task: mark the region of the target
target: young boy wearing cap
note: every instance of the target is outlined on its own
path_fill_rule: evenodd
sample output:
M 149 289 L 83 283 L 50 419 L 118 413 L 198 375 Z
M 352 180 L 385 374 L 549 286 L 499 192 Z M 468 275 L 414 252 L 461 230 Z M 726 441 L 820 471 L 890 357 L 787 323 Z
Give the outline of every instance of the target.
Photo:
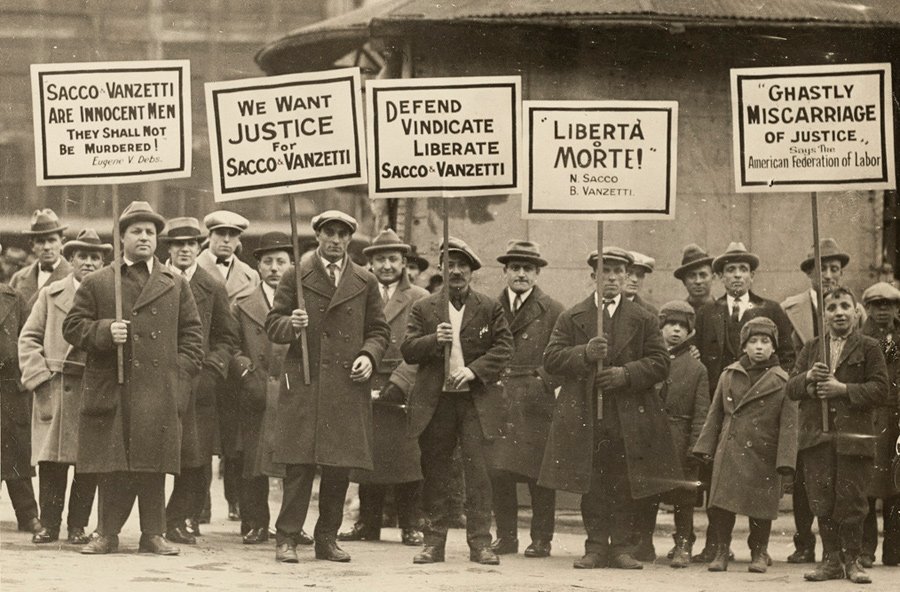
M 708 415 L 693 453 L 706 462 L 714 460 L 708 512 L 716 543 L 715 556 L 708 566 L 709 571 L 718 572 L 728 570 L 729 550 L 736 514 L 748 515 L 750 521 L 750 534 L 748 538 L 751 554 L 750 572 L 765 573 L 770 560 L 767 550 L 772 520 L 778 517 L 778 506 L 782 490 L 782 478 L 792 476 L 797 454 L 797 405 L 788 398 L 785 388 L 788 377 L 774 351 L 779 336 L 775 322 L 765 317 L 756 317 L 744 323 L 740 335 L 743 354 L 739 360 L 726 368 L 720 377 Z

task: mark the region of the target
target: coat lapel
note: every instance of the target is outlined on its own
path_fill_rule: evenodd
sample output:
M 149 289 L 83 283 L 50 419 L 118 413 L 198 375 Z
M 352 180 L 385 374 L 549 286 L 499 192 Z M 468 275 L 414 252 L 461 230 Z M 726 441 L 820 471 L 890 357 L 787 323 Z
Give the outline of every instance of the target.
M 783 375 L 784 383 L 787 379 L 787 375 L 779 366 L 773 366 L 760 376 L 759 380 L 751 386 L 740 401 L 735 403 L 735 410 L 747 405 L 752 402 L 780 391 L 783 384 L 776 380 L 770 379 L 773 374 L 778 375 L 779 373 Z M 744 368 L 737 361 L 736 365 L 744 376 L 745 380 L 749 380 L 749 376 Z
M 586 299 L 573 307 L 571 314 L 573 322 L 582 334 L 584 338 L 584 343 L 597 335 L 597 307 L 594 305 L 593 294 Z
M 247 297 L 238 301 L 237 306 L 256 324 L 264 328 L 266 319 L 269 309 L 264 295 L 262 289 L 262 284 L 258 288 Z
M 365 272 L 360 269 L 348 258 L 344 269 L 339 280 L 338 285 L 331 298 L 329 306 L 329 310 L 353 298 L 366 288 L 366 278 L 360 274 Z
M 480 309 L 481 301 L 479 295 L 470 289 L 467 297 L 460 330 L 461 333 L 472 321 L 476 313 Z
M 534 320 L 542 315 L 545 311 L 545 307 L 541 300 L 542 294 L 537 286 L 535 286 L 530 296 L 524 303 L 516 315 L 510 318 L 510 330 L 514 335 L 525 328 Z M 507 295 L 505 289 L 503 295 L 501 302 L 504 302 L 507 309 L 509 304 Z
M 609 352 L 608 359 L 613 361 L 625 349 L 635 336 L 639 329 L 638 325 L 635 321 L 636 317 L 635 310 L 639 305 L 629 301 L 623 297 L 620 301 L 619 307 L 616 311 L 616 315 L 623 315 L 617 322 L 620 332 L 615 338 L 614 343 L 614 349 Z
M 74 283 L 74 277 L 70 274 L 61 284 L 49 294 L 55 306 L 65 313 L 71 309 L 74 299 L 74 295 L 76 291 Z
M 411 287 L 408 280 L 404 274 L 393 294 L 384 307 L 384 312 L 387 322 L 390 323 L 403 311 L 410 297 L 408 292 Z
M 723 353 L 727 347 L 725 337 L 725 326 L 727 314 L 727 301 L 724 296 L 716 300 L 713 310 L 713 326 L 716 333 L 717 341 L 721 346 Z
M 6 318 L 15 307 L 17 303 L 17 292 L 14 290 L 9 288 L 2 284 L 0 284 L 0 325 L 4 322 Z
M 174 281 L 172 273 L 157 259 L 154 259 L 153 270 L 146 284 L 134 305 L 134 309 L 139 309 L 156 299 L 166 292 L 174 287 Z
M 842 350 L 838 363 L 833 365 L 835 372 L 840 369 L 842 365 L 848 361 L 855 352 L 860 348 L 862 341 L 859 335 L 858 331 L 853 331 L 847 338 L 847 340 Z M 861 356 L 853 356 L 854 360 Z

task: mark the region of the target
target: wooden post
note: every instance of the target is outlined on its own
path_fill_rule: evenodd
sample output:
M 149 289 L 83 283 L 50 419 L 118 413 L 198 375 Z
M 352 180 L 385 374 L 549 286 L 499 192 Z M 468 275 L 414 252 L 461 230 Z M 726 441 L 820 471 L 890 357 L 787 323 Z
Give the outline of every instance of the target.
M 442 285 L 442 316 L 446 315 L 447 320 L 449 323 L 449 244 L 449 215 L 445 196 L 441 196 L 441 203 L 442 222 L 443 232 L 443 238 L 441 255 L 442 273 L 443 284 Z M 445 344 L 444 349 L 444 380 L 445 386 L 449 379 L 450 369 L 450 364 L 451 344 Z
M 292 247 L 294 262 L 294 266 L 297 304 L 298 308 L 305 309 L 305 304 L 300 267 L 300 253 L 297 229 L 297 221 L 295 199 L 293 195 L 286 195 L 289 205 Z M 305 386 L 311 384 L 310 377 L 307 331 L 304 326 L 300 331 L 302 363 L 302 373 Z
M 597 221 L 597 250 L 598 256 L 596 265 L 595 276 L 597 296 L 597 337 L 603 336 L 603 316 L 602 312 L 603 292 L 603 231 L 604 233 L 603 221 Z M 603 393 L 601 388 L 597 385 L 596 410 L 596 415 L 597 419 L 603 419 Z M 597 375 L 603 370 L 603 359 L 597 361 Z
M 120 218 L 118 195 L 118 186 L 114 184 L 111 187 L 112 215 L 113 219 L 113 243 L 114 255 L 113 259 L 115 312 L 115 320 L 120 323 L 123 319 L 122 272 L 121 266 L 122 264 L 121 253 L 121 238 L 119 226 L 119 216 Z M 124 346 L 120 343 L 117 347 L 117 381 L 119 385 L 124 384 Z
M 830 369 L 829 350 L 826 343 L 826 330 L 824 320 L 824 300 L 819 232 L 817 192 L 812 192 L 811 197 L 813 236 L 813 252 L 816 278 L 817 306 L 816 320 L 819 337 L 819 350 L 820 358 Z M 825 433 L 829 432 L 829 412 L 827 399 L 822 399 L 821 404 L 822 428 Z

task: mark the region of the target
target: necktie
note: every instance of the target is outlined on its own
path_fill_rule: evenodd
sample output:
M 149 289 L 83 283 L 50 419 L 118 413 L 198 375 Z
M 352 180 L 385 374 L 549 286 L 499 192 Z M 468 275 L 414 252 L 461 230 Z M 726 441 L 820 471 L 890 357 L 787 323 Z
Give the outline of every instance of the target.
M 217 257 L 216 261 L 216 265 L 229 266 L 230 266 L 230 258 L 228 257 Z
M 333 285 L 337 286 L 337 274 L 336 276 L 337 265 L 333 263 L 328 263 L 327 269 L 329 276 Z
M 146 262 L 140 261 L 131 265 L 128 270 L 128 275 L 136 279 L 142 290 L 149 277 L 149 270 Z
M 389 289 L 387 285 L 382 285 L 382 298 L 384 303 L 386 304 L 389 300 L 390 298 L 389 293 Z
M 739 304 L 736 299 L 732 307 L 731 318 L 731 322 L 737 324 L 740 322 L 740 308 Z
M 516 313 L 519 311 L 522 305 L 522 298 L 521 294 L 516 294 L 513 305 L 513 312 Z
M 605 327 L 607 322 L 611 321 L 611 315 L 609 311 L 609 307 L 615 302 L 611 299 L 604 299 L 603 301 L 602 314 L 603 312 L 604 325 Z
M 41 263 L 40 266 L 40 270 L 41 272 L 52 273 L 54 270 L 53 264 L 45 263 Z

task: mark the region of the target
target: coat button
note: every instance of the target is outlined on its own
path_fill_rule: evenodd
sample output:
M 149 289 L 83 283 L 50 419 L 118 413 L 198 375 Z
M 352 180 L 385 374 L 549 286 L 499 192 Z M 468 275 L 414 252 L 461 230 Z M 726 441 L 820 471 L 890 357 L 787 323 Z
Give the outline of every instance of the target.
M 154 306 L 154 308 L 151 308 L 151 314 L 153 315 L 157 315 L 157 310 Z
M 140 340 L 140 335 L 138 334 L 134 334 L 132 338 L 134 342 L 136 342 Z
M 159 332 L 155 331 L 152 331 L 151 334 L 151 339 L 157 339 L 159 335 Z
M 152 363 L 154 367 L 158 367 L 159 365 L 159 361 L 154 359 L 152 362 Z
M 71 392 L 72 390 L 73 389 L 69 386 L 65 386 L 64 388 L 64 392 Z
M 748 448 L 752 448 L 753 446 L 753 442 L 748 440 L 746 443 L 746 447 Z
M 522 335 L 522 339 L 529 339 L 529 335 L 527 333 L 523 333 Z
M 138 316 L 138 314 L 139 314 L 137 310 L 133 310 L 131 314 L 133 315 L 131 316 Z
M 329 335 L 327 331 L 323 331 L 321 335 L 322 335 L 323 338 L 328 338 L 329 336 Z
M 140 366 L 141 365 L 139 360 L 135 360 L 133 361 L 133 365 L 135 368 L 139 368 Z
M 319 312 L 323 312 L 323 313 L 325 312 L 325 308 L 324 307 L 320 307 L 319 310 Z
M 262 329 L 258 327 L 256 329 L 256 334 L 258 335 L 262 333 Z
M 349 369 L 350 367 L 350 363 L 348 362 L 344 362 L 342 365 L 343 368 L 345 369 Z
M 640 413 L 644 413 L 644 406 L 638 406 L 638 412 Z

